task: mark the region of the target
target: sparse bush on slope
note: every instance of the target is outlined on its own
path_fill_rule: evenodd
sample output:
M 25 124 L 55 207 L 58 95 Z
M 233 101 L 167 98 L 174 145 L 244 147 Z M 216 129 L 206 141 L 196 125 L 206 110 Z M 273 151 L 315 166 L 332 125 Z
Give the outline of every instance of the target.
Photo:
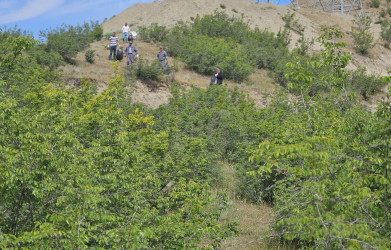
M 46 43 L 45 48 L 48 52 L 53 51 L 59 54 L 63 57 L 64 61 L 68 63 L 74 64 L 77 62 L 73 59 L 78 53 L 87 48 L 89 44 L 95 40 L 100 40 L 103 36 L 103 30 L 97 21 L 89 23 L 85 23 L 81 26 L 62 25 L 62 26 L 52 30 L 41 31 L 41 36 L 47 39 Z
M 366 54 L 370 48 L 374 46 L 373 40 L 374 40 L 373 34 L 371 33 L 370 28 L 371 20 L 369 16 L 363 14 L 359 16 L 358 16 L 352 21 L 354 25 L 352 29 L 352 36 L 354 40 L 354 47 L 357 53 Z

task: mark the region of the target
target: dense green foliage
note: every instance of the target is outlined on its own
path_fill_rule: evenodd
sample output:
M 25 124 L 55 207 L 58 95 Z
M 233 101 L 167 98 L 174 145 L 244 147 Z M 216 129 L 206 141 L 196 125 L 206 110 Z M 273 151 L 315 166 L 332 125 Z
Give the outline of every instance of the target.
M 287 76 L 290 91 L 301 95 L 296 99 L 283 94 L 272 96 L 270 105 L 266 108 L 258 109 L 236 90 L 232 91 L 220 86 L 214 86 L 206 90 L 194 89 L 187 93 L 174 89 L 170 104 L 161 107 L 154 112 L 157 122 L 156 126 L 158 131 L 168 127 L 186 136 L 199 136 L 206 140 L 208 149 L 217 153 L 223 159 L 236 163 L 238 172 L 241 176 L 241 191 L 243 196 L 255 202 L 269 201 L 273 203 L 277 215 L 275 225 L 276 234 L 287 240 L 293 240 L 302 247 L 331 249 L 350 248 L 374 248 L 387 249 L 391 247 L 390 234 L 391 230 L 390 193 L 391 182 L 389 156 L 390 148 L 388 132 L 389 103 L 384 101 L 373 115 L 355 102 L 354 96 L 346 94 L 347 79 L 352 76 L 345 69 L 351 56 L 343 50 L 344 43 L 333 40 L 343 35 L 336 29 L 328 28 L 320 38 L 325 49 L 316 62 L 304 62 L 299 60 L 287 66 L 292 72 Z M 314 82 L 319 82 L 329 89 L 328 94 L 311 97 L 307 94 Z M 312 75 L 313 70 L 305 70 L 306 68 L 317 69 L 327 68 L 329 73 L 320 75 Z
M 380 0 L 370 0 L 368 4 L 369 7 L 374 8 L 379 8 L 380 6 Z
M 242 183 L 240 188 L 243 196 L 255 202 L 269 201 L 273 203 L 277 215 L 275 227 L 276 234 L 287 240 L 293 240 L 301 246 L 310 247 L 337 249 L 345 247 L 356 248 L 373 248 L 388 249 L 391 245 L 390 196 L 391 178 L 389 171 L 389 141 L 387 120 L 380 117 L 389 117 L 389 103 L 383 103 L 376 115 L 371 113 L 353 103 L 348 103 L 337 93 L 326 98 L 318 97 L 314 103 L 304 106 L 301 99 L 291 100 L 285 95 L 274 95 L 269 107 L 259 110 L 241 94 L 236 90 L 232 91 L 220 86 L 214 86 L 206 90 L 194 89 L 187 93 L 174 89 L 170 104 L 162 106 L 153 112 L 157 120 L 156 129 L 176 131 L 178 137 L 185 136 L 198 136 L 205 140 L 208 150 L 215 152 L 222 159 L 236 163 Z M 245 161 L 249 157 L 251 161 Z
M 235 231 L 233 225 L 219 221 L 220 214 L 228 207 L 224 195 L 213 198 L 208 191 L 208 183 L 217 177 L 214 153 L 209 152 L 203 139 L 191 136 L 176 137 L 176 132 L 168 129 L 157 131 L 153 129 L 155 117 L 143 115 L 135 106 L 131 106 L 118 65 L 114 65 L 114 75 L 104 92 L 96 94 L 96 86 L 86 81 L 74 88 L 64 86 L 58 79 L 57 74 L 34 63 L 23 51 L 34 45 L 34 41 L 24 37 L 10 37 L 0 44 L 0 194 L 0 248 L 27 248 L 31 249 L 64 248 L 87 248 L 170 249 L 203 247 L 208 248 L 217 246 L 221 240 Z
M 138 36 L 139 34 L 141 40 L 143 41 L 150 42 L 154 42 L 161 41 L 165 39 L 167 35 L 167 30 L 165 26 L 160 26 L 156 23 L 152 23 L 149 27 L 143 26 L 139 26 L 138 29 L 139 31 Z
M 89 23 L 85 23 L 81 26 L 63 25 L 55 29 L 43 31 L 41 31 L 41 36 L 47 40 L 45 46 L 45 50 L 49 52 L 53 51 L 59 54 L 63 57 L 64 61 L 68 63 L 75 63 L 74 57 L 80 52 L 87 48 L 89 44 L 95 40 L 100 40 L 103 36 L 103 29 L 98 22 L 91 22 Z
M 323 47 L 322 53 L 309 56 L 299 50 L 288 51 L 289 33 L 286 28 L 276 35 L 267 31 L 251 30 L 242 19 L 231 18 L 222 12 L 195 18 L 191 24 L 179 24 L 170 31 L 166 39 L 170 53 L 183 59 L 190 68 L 208 74 L 216 64 L 226 66 L 228 77 L 237 81 L 244 80 L 254 67 L 270 69 L 278 84 L 286 87 L 285 91 L 268 96 L 269 106 L 256 109 L 254 102 L 237 89 L 231 90 L 221 85 L 187 90 L 172 82 L 170 102 L 154 110 L 132 103 L 125 80 L 117 64 L 113 63 L 114 74 L 104 91 L 97 94 L 97 86 L 85 80 L 77 87 L 65 86 L 60 80 L 60 75 L 51 69 L 56 62 L 46 61 L 48 67 L 42 67 L 34 52 L 37 41 L 17 34 L 1 33 L 0 45 L 0 248 L 103 248 L 152 249 L 217 248 L 221 240 L 236 232 L 235 225 L 221 220 L 221 215 L 229 206 L 225 194 L 211 195 L 210 190 L 219 179 L 219 161 L 229 161 L 235 165 L 240 183 L 238 192 L 242 197 L 255 203 L 270 202 L 275 210 L 274 235 L 304 248 L 333 249 L 391 249 L 391 107 L 389 102 L 381 102 L 374 113 L 359 104 L 355 92 L 367 97 L 389 82 L 389 77 L 368 76 L 363 68 L 353 71 L 346 70 L 352 55 L 344 50 L 343 33 L 337 29 L 324 27 L 319 40 Z M 158 81 L 162 71 L 161 65 L 139 59 L 127 72 L 141 79 Z

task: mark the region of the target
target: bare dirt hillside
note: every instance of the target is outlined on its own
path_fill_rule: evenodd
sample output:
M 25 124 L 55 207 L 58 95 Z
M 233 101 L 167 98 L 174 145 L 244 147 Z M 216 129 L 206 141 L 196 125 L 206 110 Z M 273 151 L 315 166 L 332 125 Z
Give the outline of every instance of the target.
M 353 53 L 353 59 L 350 66 L 353 69 L 361 65 L 367 67 L 369 72 L 387 76 L 387 72 L 391 67 L 391 63 L 390 50 L 384 48 L 380 39 L 380 25 L 374 23 L 378 18 L 379 9 L 370 9 L 364 0 L 364 11 L 372 17 L 372 24 L 371 29 L 378 44 L 369 51 L 369 55 L 365 56 L 359 55 L 353 51 L 353 42 L 350 35 L 353 15 L 337 13 L 330 13 L 322 12 L 319 8 L 315 10 L 312 7 L 313 1 L 309 0 L 300 0 L 300 7 L 294 10 L 289 6 L 279 6 L 272 4 L 262 3 L 258 3 L 254 1 L 240 0 L 166 0 L 146 4 L 137 4 L 130 7 L 111 19 L 103 23 L 103 28 L 105 33 L 115 31 L 119 31 L 124 23 L 127 21 L 133 30 L 137 30 L 137 27 L 143 25 L 148 26 L 152 23 L 156 23 L 170 27 L 174 25 L 177 21 L 190 21 L 190 17 L 212 13 L 216 10 L 224 11 L 231 15 L 238 16 L 242 14 L 248 19 L 251 26 L 269 30 L 273 32 L 277 32 L 283 27 L 284 23 L 281 18 L 284 15 L 289 11 L 295 11 L 295 17 L 305 28 L 305 37 L 309 39 L 318 37 L 322 26 L 327 25 L 336 26 L 346 33 L 347 48 Z M 292 38 L 291 47 L 295 46 L 295 41 L 299 38 L 298 34 L 292 32 Z M 312 49 L 315 51 L 321 50 L 319 44 L 315 44 Z

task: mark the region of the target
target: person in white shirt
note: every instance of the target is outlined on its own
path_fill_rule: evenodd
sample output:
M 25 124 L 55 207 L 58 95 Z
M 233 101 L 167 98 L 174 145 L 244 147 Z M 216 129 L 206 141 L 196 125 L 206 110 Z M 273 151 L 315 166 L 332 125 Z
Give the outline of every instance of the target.
M 124 40 L 122 41 L 127 43 L 128 41 L 128 35 L 130 31 L 130 29 L 126 21 L 125 23 L 121 30 L 122 30 L 123 34 L 122 39 Z

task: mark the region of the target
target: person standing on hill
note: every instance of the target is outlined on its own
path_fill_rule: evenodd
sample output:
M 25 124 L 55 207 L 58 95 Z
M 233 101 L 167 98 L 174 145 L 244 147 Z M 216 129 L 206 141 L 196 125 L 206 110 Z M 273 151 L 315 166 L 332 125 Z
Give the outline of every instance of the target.
M 214 85 L 217 84 L 221 85 L 223 81 L 223 77 L 224 77 L 220 67 L 216 67 L 216 72 L 212 75 L 210 85 Z
M 222 71 L 221 73 L 221 69 L 220 67 L 216 67 L 216 74 L 215 72 L 216 82 L 217 84 L 221 85 L 223 81 L 223 76 L 224 78 Z
M 132 65 L 134 61 L 134 57 L 137 56 L 138 56 L 138 52 L 134 45 L 132 45 L 132 42 L 129 42 L 129 46 L 125 49 L 125 55 L 127 58 L 127 66 L 129 66 L 129 63 L 130 61 Z
M 119 40 L 117 36 L 116 38 L 116 34 L 117 33 L 113 32 L 111 37 L 109 39 L 109 45 L 110 51 L 109 60 L 111 60 L 112 56 L 113 53 L 113 57 L 115 61 L 116 58 L 116 49 L 118 44 L 119 46 Z
M 124 25 L 121 29 L 123 33 L 122 37 L 123 41 L 124 42 L 128 42 L 128 36 L 130 31 L 130 27 L 128 25 L 126 21 Z
M 167 54 L 164 50 L 162 46 L 159 47 L 159 52 L 157 53 L 157 57 L 158 59 L 161 63 L 164 69 L 165 71 L 166 69 L 168 64 L 167 62 L 167 58 L 168 60 Z

